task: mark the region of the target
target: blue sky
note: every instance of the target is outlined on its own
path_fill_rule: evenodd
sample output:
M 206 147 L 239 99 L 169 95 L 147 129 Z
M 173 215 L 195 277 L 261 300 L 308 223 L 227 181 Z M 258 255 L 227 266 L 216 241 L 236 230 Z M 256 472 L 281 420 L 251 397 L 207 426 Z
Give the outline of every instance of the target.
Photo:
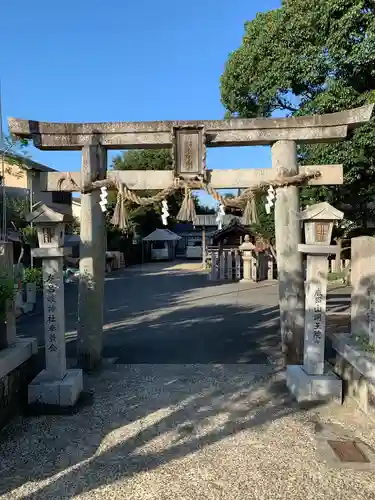
M 255 17 L 257 10 L 265 11 L 279 7 L 280 0 L 264 0 L 260 3 L 249 0 L 193 0 L 178 2 L 170 0 L 108 0 L 104 2 L 96 0 L 66 0 L 62 2 L 20 0 L 16 2 L 8 2 L 3 6 L 0 39 L 2 50 L 0 74 L 2 85 L 3 120 L 5 132 L 7 116 L 46 121 L 144 121 L 171 119 L 222 119 L 225 112 L 220 102 L 219 80 L 229 53 L 241 45 L 245 22 Z M 208 149 L 208 168 L 270 168 L 270 151 L 268 147 Z M 33 159 L 56 169 L 75 171 L 80 169 L 81 152 L 40 151 L 33 148 L 29 151 Z M 204 196 L 202 201 L 207 202 L 211 199 Z M 118 152 L 110 152 L 110 158 Z

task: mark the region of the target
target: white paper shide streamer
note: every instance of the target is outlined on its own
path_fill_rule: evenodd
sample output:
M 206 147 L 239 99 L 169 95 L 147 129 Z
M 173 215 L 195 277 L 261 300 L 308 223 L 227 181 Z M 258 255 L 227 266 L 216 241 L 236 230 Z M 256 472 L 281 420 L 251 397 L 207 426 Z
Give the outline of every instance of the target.
M 107 198 L 108 196 L 108 192 L 106 187 L 101 187 L 100 201 L 99 204 L 101 208 L 102 212 L 106 212 L 107 208 L 107 204 L 108 202 Z
M 162 203 L 162 214 L 161 214 L 163 226 L 164 224 L 165 226 L 168 224 L 167 220 L 170 214 L 169 213 L 168 208 L 168 204 L 166 200 L 163 200 Z
M 225 214 L 224 205 L 220 204 L 218 209 L 216 221 L 218 225 L 218 229 L 221 230 L 223 225 L 224 216 Z
M 265 205 L 266 213 L 269 214 L 271 213 L 271 209 L 274 205 L 274 201 L 276 194 L 274 188 L 271 186 L 270 186 L 267 192 L 266 201 Z

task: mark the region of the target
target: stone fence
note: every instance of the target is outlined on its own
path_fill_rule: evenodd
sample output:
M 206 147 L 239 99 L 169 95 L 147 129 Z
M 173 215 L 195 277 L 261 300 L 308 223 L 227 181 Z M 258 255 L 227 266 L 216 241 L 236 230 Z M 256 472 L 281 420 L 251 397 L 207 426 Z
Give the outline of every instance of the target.
M 238 249 L 226 248 L 219 252 L 218 247 L 208 247 L 207 251 L 208 269 L 208 279 L 211 281 L 240 281 L 244 279 L 244 268 L 243 257 Z M 274 279 L 275 275 L 274 266 L 274 259 L 269 255 L 261 251 L 257 256 L 252 257 L 250 265 L 251 265 L 250 274 L 252 282 L 260 281 L 270 279 Z
M 350 269 L 350 259 L 341 259 L 338 261 L 335 259 L 329 259 L 329 272 L 336 273 L 342 272 L 342 271 Z

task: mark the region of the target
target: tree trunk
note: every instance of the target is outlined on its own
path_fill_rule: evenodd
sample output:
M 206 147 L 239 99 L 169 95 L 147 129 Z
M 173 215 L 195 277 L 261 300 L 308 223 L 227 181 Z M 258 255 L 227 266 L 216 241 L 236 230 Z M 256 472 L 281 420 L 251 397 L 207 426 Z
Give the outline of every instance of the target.
M 20 254 L 18 258 L 18 262 L 16 263 L 20 264 L 21 263 L 25 252 L 24 248 L 24 244 L 22 242 L 21 245 L 22 243 Z

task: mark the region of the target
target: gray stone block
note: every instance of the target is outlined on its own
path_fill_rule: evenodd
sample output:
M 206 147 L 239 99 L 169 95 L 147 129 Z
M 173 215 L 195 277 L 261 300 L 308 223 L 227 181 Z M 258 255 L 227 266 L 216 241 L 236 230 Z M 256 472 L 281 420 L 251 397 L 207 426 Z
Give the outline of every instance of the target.
M 28 400 L 29 404 L 36 404 L 49 405 L 65 407 L 74 406 L 76 403 L 83 389 L 83 377 L 82 370 L 78 369 L 72 369 L 67 371 L 65 377 L 61 380 L 47 380 L 44 371 L 43 371 L 33 380 L 28 389 Z
M 0 351 L 0 379 L 7 375 L 20 366 L 32 356 L 38 352 L 37 340 L 33 338 L 25 338 L 21 339 L 17 339 L 15 344 L 7 348 Z
M 362 375 L 371 383 L 375 385 L 375 356 L 370 353 L 365 351 L 358 345 L 357 346 L 349 334 L 347 335 L 333 335 L 332 339 L 334 348 L 341 357 L 342 357 L 349 363 Z
M 311 401 L 323 401 L 338 398 L 341 402 L 342 394 L 342 381 L 332 371 L 327 369 L 323 375 L 310 375 L 306 373 L 301 365 L 288 365 L 286 373 L 286 383 L 289 390 L 298 402 Z

